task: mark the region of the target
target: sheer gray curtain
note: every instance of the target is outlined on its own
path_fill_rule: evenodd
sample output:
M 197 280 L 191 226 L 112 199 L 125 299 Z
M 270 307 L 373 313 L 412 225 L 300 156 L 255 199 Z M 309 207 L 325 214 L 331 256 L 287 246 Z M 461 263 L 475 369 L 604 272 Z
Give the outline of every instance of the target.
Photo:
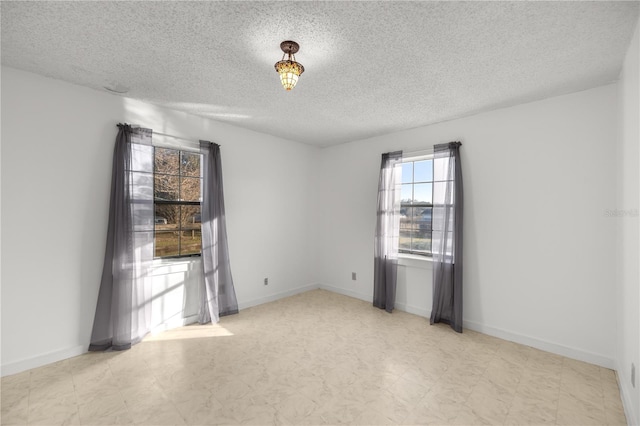
M 382 154 L 382 158 L 378 189 L 377 212 L 377 220 L 374 244 L 374 288 L 373 305 L 391 313 L 394 307 L 396 290 L 398 249 L 399 243 L 400 197 L 402 151 Z
M 89 351 L 98 351 L 108 349 L 123 350 L 140 341 L 150 331 L 151 315 L 151 288 L 147 272 L 153 259 L 154 212 L 153 207 L 153 148 L 151 144 L 152 133 L 150 129 L 134 128 L 126 124 L 119 124 L 113 159 L 109 219 L 104 264 Z
M 444 144 L 434 146 L 434 158 L 433 162 L 434 178 L 433 188 L 432 241 L 433 281 L 433 303 L 430 321 L 431 324 L 439 322 L 448 323 L 456 332 L 462 332 L 463 296 L 462 226 L 463 222 L 463 197 L 462 174 L 459 149 L 461 145 L 460 141 Z
M 220 149 L 219 145 L 204 141 L 200 141 L 200 151 L 203 156 L 202 162 L 203 180 L 203 195 L 201 215 L 202 231 L 202 263 L 204 271 L 204 281 L 201 288 L 201 306 L 199 312 L 199 322 L 203 324 L 210 321 L 218 322 L 220 316 L 238 313 L 238 306 L 231 273 L 227 238 Z

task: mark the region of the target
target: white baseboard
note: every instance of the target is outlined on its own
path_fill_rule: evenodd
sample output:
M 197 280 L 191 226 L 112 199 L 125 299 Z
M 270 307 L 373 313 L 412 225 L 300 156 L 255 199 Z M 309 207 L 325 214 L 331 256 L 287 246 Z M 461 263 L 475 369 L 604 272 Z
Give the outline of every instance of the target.
M 416 315 L 427 318 L 428 320 L 430 317 L 431 311 L 426 309 L 407 304 L 395 302 L 395 307 L 401 311 Z
M 501 329 L 485 325 L 477 322 L 464 320 L 463 323 L 464 328 L 517 343 L 533 347 L 541 350 L 575 359 L 611 369 L 615 369 L 615 364 L 613 359 L 608 357 L 578 349 L 550 342 L 540 339 Z M 372 302 L 372 295 L 367 295 L 342 288 L 324 284 L 320 284 L 319 288 L 363 300 L 368 302 Z M 396 303 L 395 307 L 399 310 L 427 318 L 429 318 L 431 313 L 430 310 L 403 303 Z
M 463 327 L 468 329 L 499 338 L 532 347 L 559 355 L 578 360 L 597 365 L 606 368 L 615 369 L 615 364 L 613 359 L 605 356 L 578 349 L 550 342 L 540 339 L 501 329 L 471 321 L 463 320 Z
M 533 347 L 538 349 L 612 369 L 621 371 L 612 358 L 557 344 L 471 321 L 464 321 L 464 327 L 481 333 Z M 84 345 L 52 352 L 27 359 L 2 365 L 0 376 L 10 375 L 83 354 L 88 350 Z M 281 299 L 318 288 L 372 303 L 372 295 L 365 294 L 325 284 L 310 284 L 304 286 L 247 301 L 238 302 L 240 310 Z M 637 424 L 635 416 L 630 407 L 632 407 L 629 391 L 621 384 L 621 395 L 625 408 L 625 413 L 630 424 Z M 428 318 L 431 313 L 425 309 L 402 303 L 396 305 L 396 309 Z M 191 322 L 189 317 L 184 323 Z
M 74 347 L 52 352 L 26 359 L 2 365 L 0 368 L 0 377 L 16 374 L 31 369 L 39 367 L 69 358 L 81 355 L 87 352 L 88 346 L 76 346 Z M 243 302 L 239 302 L 239 310 L 258 305 L 319 288 L 319 284 L 311 284 L 305 286 L 278 293 L 264 297 Z M 182 325 L 186 325 L 197 322 L 197 315 L 185 318 L 181 320 Z M 153 333 L 172 328 L 176 325 L 162 324 L 153 329 Z
M 329 291 L 347 296 L 358 299 L 368 302 L 372 303 L 373 299 L 372 300 L 372 295 L 367 295 L 357 292 L 329 285 L 323 284 L 319 284 L 318 288 Z
M 238 301 L 239 310 L 245 309 L 250 307 L 255 306 L 274 301 L 308 291 L 313 290 L 320 288 L 319 284 L 311 284 L 300 287 L 258 298 L 246 301 Z
M 371 303 L 373 302 L 373 296 L 345 289 L 324 284 L 320 284 L 319 288 L 336 293 L 355 298 Z M 426 309 L 403 303 L 395 302 L 395 308 L 401 311 L 409 313 L 428 318 L 430 317 L 430 311 Z
M 634 410 L 633 398 L 631 390 L 627 381 L 625 384 L 621 379 L 621 377 L 628 377 L 624 374 L 621 373 L 627 370 L 622 368 L 618 361 L 616 361 L 616 373 L 621 399 L 623 404 L 624 410 L 628 425 L 639 425 L 638 416 L 640 413 L 635 413 Z
M 84 354 L 88 348 L 87 346 L 76 346 L 74 347 L 51 352 L 45 354 L 30 358 L 2 365 L 0 373 L 2 377 L 19 373 L 31 369 L 39 367 L 59 361 Z

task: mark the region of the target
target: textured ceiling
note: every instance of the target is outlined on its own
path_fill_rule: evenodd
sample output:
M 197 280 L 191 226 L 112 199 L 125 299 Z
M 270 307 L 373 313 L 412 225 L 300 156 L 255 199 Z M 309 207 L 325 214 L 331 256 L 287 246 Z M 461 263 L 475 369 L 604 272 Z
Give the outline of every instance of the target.
M 131 97 L 305 143 L 326 146 L 456 118 L 486 110 L 594 87 L 616 81 L 638 16 L 639 2 L 114 2 L 1 2 L 1 44 L 2 64 L 101 90 L 106 86 L 127 86 Z M 272 65 L 283 56 L 278 43 L 289 38 L 301 45 L 297 58 L 306 68 L 293 92 L 285 92 Z

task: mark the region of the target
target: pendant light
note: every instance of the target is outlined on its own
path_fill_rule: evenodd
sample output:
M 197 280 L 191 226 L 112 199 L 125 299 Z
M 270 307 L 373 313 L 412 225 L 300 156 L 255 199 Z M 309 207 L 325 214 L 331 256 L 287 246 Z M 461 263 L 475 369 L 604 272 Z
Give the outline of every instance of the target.
M 275 70 L 279 73 L 282 86 L 288 91 L 294 88 L 300 75 L 304 72 L 304 68 L 302 64 L 295 61 L 295 53 L 297 53 L 299 49 L 298 43 L 291 41 L 283 41 L 280 45 L 280 47 L 284 53 L 282 59 L 275 64 Z

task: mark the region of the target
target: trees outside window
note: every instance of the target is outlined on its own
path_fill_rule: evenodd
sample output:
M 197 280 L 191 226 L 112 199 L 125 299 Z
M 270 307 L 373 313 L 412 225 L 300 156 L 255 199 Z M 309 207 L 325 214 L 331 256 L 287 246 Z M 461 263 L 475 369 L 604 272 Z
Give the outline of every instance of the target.
M 154 197 L 155 221 L 154 253 L 156 258 L 198 255 L 201 253 L 201 207 L 202 195 L 201 154 L 166 148 L 154 147 Z

